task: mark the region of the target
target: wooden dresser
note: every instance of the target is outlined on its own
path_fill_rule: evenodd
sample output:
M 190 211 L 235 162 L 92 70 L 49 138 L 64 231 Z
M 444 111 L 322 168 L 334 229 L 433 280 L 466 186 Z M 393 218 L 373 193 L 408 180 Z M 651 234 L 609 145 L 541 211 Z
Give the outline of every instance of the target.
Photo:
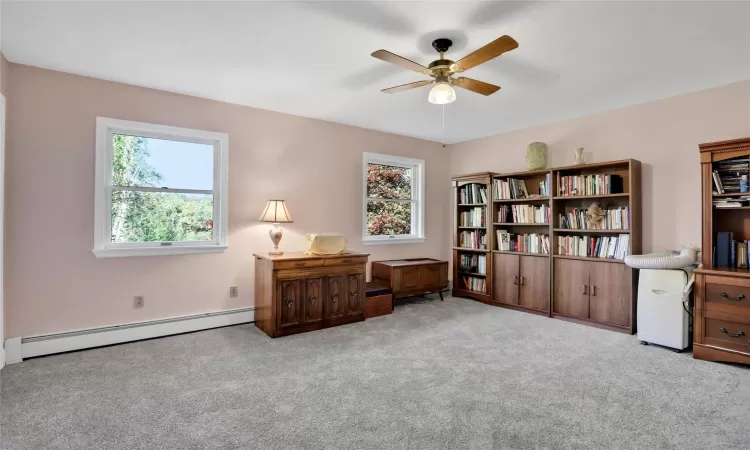
M 255 254 L 255 325 L 271 337 L 276 337 L 330 327 L 364 320 L 365 278 L 368 254 L 354 253 L 320 256 L 308 256 L 302 253 L 285 253 L 281 255 Z
M 740 193 L 716 192 L 713 176 L 714 170 L 721 170 L 722 163 L 734 159 L 747 159 L 750 154 L 750 138 L 710 143 L 700 145 L 702 188 L 702 264 L 695 272 L 696 276 L 695 285 L 696 300 L 694 314 L 694 358 L 706 360 L 750 364 L 750 270 L 746 267 L 719 267 L 720 259 L 714 260 L 714 250 L 717 246 L 716 233 L 725 232 L 733 233 L 733 239 L 743 244 L 750 239 L 750 210 L 747 206 L 723 208 L 715 207 L 713 203 L 737 197 Z

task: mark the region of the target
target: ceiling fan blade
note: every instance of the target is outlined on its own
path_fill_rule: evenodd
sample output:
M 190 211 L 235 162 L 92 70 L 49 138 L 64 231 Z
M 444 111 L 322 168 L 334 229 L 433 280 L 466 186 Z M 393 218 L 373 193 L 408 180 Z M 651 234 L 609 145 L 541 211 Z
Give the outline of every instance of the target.
M 406 84 L 384 89 L 383 88 L 382 92 L 387 93 L 394 93 L 399 92 L 432 84 L 434 82 L 431 80 L 423 80 L 425 81 L 420 81 Z
M 380 49 L 376 51 L 371 54 L 371 56 L 390 63 L 395 64 L 407 69 L 420 73 L 425 74 L 429 73 L 429 71 L 426 67 L 388 51 Z
M 492 94 L 501 89 L 499 86 L 494 85 L 473 79 L 464 77 L 460 77 L 453 80 L 453 85 L 468 90 L 487 96 Z
M 518 44 L 512 37 L 505 35 L 479 49 L 463 58 L 456 63 L 459 68 L 459 71 L 467 70 L 492 59 L 506 52 L 514 49 L 518 47 Z

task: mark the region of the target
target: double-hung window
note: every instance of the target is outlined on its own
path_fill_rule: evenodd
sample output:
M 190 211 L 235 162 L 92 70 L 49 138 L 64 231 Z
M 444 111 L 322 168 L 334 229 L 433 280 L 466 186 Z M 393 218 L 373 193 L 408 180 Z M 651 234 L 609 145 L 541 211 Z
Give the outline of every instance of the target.
M 219 252 L 227 248 L 227 167 L 228 135 L 219 133 L 98 117 L 97 122 L 94 254 L 98 257 L 154 255 Z
M 363 244 L 373 244 L 420 242 L 424 241 L 424 160 L 370 153 L 364 153 L 363 170 L 364 183 L 363 220 Z

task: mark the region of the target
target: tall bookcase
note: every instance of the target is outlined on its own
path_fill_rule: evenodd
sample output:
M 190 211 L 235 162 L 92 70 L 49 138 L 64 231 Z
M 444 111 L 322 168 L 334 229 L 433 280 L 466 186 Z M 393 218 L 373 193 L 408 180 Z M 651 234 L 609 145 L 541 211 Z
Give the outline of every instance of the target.
M 487 267 L 487 293 L 480 297 L 468 295 L 456 286 L 457 277 L 461 275 L 459 259 L 461 252 L 454 244 L 454 295 L 474 298 L 495 305 L 632 334 L 636 331 L 636 295 L 637 272 L 624 265 L 622 258 L 625 254 L 639 254 L 641 250 L 641 167 L 639 161 L 630 159 L 617 161 L 513 173 L 484 173 L 454 177 L 456 194 L 462 183 L 478 182 L 490 184 L 492 197 L 487 219 L 488 247 L 491 251 Z M 594 230 L 585 215 L 593 202 L 597 202 L 607 219 Z M 523 181 L 527 192 L 520 198 L 508 191 L 516 184 L 513 180 Z M 560 214 L 580 219 L 575 222 L 561 222 Z M 465 207 L 456 202 L 457 214 Z M 505 186 L 505 191 L 498 192 L 498 185 Z M 577 251 L 572 251 L 575 243 Z
M 736 258 L 740 253 L 737 246 L 747 246 L 750 239 L 750 208 L 747 193 L 738 192 L 737 187 L 729 188 L 726 177 L 721 176 L 723 192 L 717 189 L 713 176 L 715 170 L 720 176 L 726 164 L 744 166 L 736 171 L 741 175 L 748 175 L 747 163 L 750 156 L 750 138 L 708 143 L 699 145 L 702 180 L 702 255 L 701 266 L 696 270 L 695 293 L 693 357 L 698 359 L 750 364 L 750 270 L 743 258 Z
M 492 239 L 490 231 L 490 219 L 488 212 L 491 202 L 491 173 L 477 173 L 452 178 L 455 211 L 454 209 L 453 244 L 453 282 L 452 295 L 476 299 L 484 303 L 489 303 L 491 298 L 491 258 L 489 257 Z M 475 191 L 482 188 L 486 196 L 481 202 L 477 199 L 467 202 L 466 193 Z M 484 245 L 476 245 L 472 242 L 467 243 L 466 237 L 473 234 L 484 239 Z M 478 221 L 474 220 L 476 212 L 480 212 Z

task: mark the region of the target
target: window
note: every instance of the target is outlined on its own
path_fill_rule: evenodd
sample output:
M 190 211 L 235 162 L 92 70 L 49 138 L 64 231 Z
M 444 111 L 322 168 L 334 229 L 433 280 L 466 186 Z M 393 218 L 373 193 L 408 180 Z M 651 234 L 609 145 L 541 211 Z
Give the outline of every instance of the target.
M 370 244 L 420 242 L 424 241 L 424 161 L 415 159 L 369 153 L 364 153 L 363 175 L 364 181 L 363 224 L 363 243 Z
M 111 119 L 99 117 L 97 123 L 95 217 L 95 233 L 94 254 L 98 257 L 130 256 L 219 252 L 227 248 L 227 158 L 228 138 L 226 134 Z

